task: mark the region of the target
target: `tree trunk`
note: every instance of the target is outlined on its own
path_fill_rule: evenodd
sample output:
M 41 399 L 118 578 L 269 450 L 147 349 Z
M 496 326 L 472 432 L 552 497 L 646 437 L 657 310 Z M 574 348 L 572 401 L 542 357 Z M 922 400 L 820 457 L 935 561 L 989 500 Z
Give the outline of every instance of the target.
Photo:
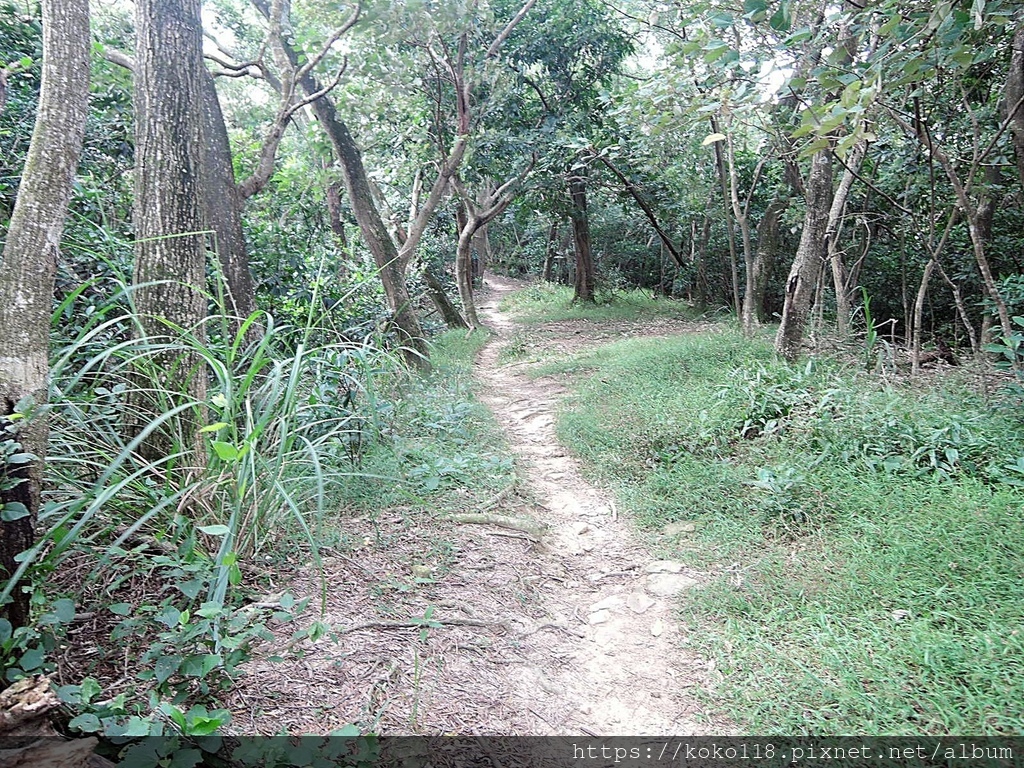
M 326 186 L 326 200 L 330 227 L 338 242 L 339 247 L 347 251 L 348 245 L 342 214 L 341 197 L 341 190 L 338 183 L 333 181 Z
M 922 342 L 922 330 L 924 305 L 931 276 L 937 264 L 936 260 L 933 256 L 928 262 L 923 272 L 916 297 L 913 314 L 912 349 L 912 375 L 918 375 L 920 371 Z
M 200 13 L 200 0 L 136 0 L 136 48 L 134 82 L 136 149 L 134 220 L 136 243 L 135 248 L 134 297 L 142 333 L 149 339 L 166 339 L 189 331 L 202 340 L 206 313 L 205 268 L 201 143 L 203 70 Z M 154 360 L 160 374 L 159 388 L 201 401 L 205 398 L 205 376 L 196 355 L 171 351 Z M 172 446 L 171 437 L 154 433 L 141 447 L 143 454 L 151 459 L 166 456 Z M 184 417 L 177 422 L 182 449 L 190 447 L 197 428 L 194 419 Z M 135 397 L 141 419 L 131 428 L 139 428 L 158 406 L 144 401 L 148 392 Z
M 753 319 L 759 322 L 763 320 L 763 306 L 769 272 L 775 257 L 778 241 L 779 224 L 782 214 L 788 208 L 789 200 L 776 198 L 768 206 L 758 228 L 758 243 L 748 277 L 748 287 L 744 297 L 744 323 L 749 312 Z
M 475 306 L 473 295 L 473 279 L 472 246 L 476 230 L 475 226 L 476 222 L 475 217 L 471 215 L 464 215 L 459 218 L 461 224 L 456 256 L 456 274 L 458 287 L 464 315 L 470 329 L 479 329 L 481 325 Z
M 595 299 L 595 274 L 589 227 L 586 192 L 586 178 L 582 175 L 573 175 L 569 183 L 569 188 L 572 205 L 572 229 L 575 246 L 576 270 L 574 285 L 574 301 L 594 303 Z
M 475 249 L 477 255 L 476 268 L 474 271 L 474 286 L 479 287 L 483 285 L 483 279 L 491 254 L 488 226 L 485 223 L 477 232 L 474 236 L 473 248 Z
M 251 274 L 242 222 L 243 203 L 235 179 L 229 139 L 213 76 L 203 67 L 201 80 L 202 90 L 202 195 L 205 223 L 213 238 L 213 251 L 217 254 L 227 293 L 227 312 L 232 316 L 235 330 L 247 318 L 256 311 L 255 291 Z
M 405 360 L 411 367 L 425 371 L 430 369 L 429 349 L 408 292 L 403 262 L 374 201 L 370 182 L 363 164 L 361 152 L 346 124 L 338 115 L 334 103 L 326 94 L 312 101 L 311 107 L 327 136 L 341 165 L 347 195 L 364 241 L 373 256 L 392 316 L 392 320 L 399 334 Z M 301 54 L 293 44 L 282 39 L 276 41 L 294 72 L 299 72 Z M 307 73 L 300 78 L 300 85 L 309 96 L 322 90 L 311 74 Z M 270 18 L 271 6 L 267 0 L 254 0 L 254 4 L 263 15 Z
M 855 177 L 854 173 L 859 167 L 866 152 L 866 142 L 859 142 L 848 156 L 844 172 L 830 206 L 826 237 L 827 241 L 828 257 L 831 265 L 837 310 L 837 335 L 844 340 L 850 336 L 852 315 L 850 289 L 847 272 L 843 259 L 843 252 L 839 245 L 844 213 L 850 189 Z
M 736 250 L 733 220 L 730 205 L 729 185 L 722 148 L 719 140 L 713 144 L 714 157 L 719 178 L 722 196 L 723 212 L 726 228 L 728 247 L 728 265 L 731 284 L 733 310 L 737 317 L 741 316 L 742 309 L 739 282 L 738 262 Z M 711 125 L 714 132 L 718 131 L 717 121 L 712 118 Z
M 59 246 L 84 133 L 88 107 L 90 34 L 88 0 L 44 0 L 42 4 L 43 53 L 41 91 L 34 129 L 4 247 L 0 283 L 0 431 L 0 447 L 8 437 L 21 443 L 21 451 L 36 457 L 26 464 L 0 466 L 0 507 L 19 504 L 23 516 L 0 523 L 0 562 L 8 581 L 20 567 L 15 556 L 33 546 L 48 433 L 46 415 L 38 412 L 23 420 L 11 421 L 11 414 L 46 403 L 48 368 L 50 319 Z M 27 625 L 29 618 L 29 596 L 17 584 L 7 581 L 12 601 L 1 609 L 14 628 Z M 6 507 L 10 518 L 20 508 Z
M 711 216 L 705 213 L 701 227 L 701 231 L 696 252 L 695 280 L 694 301 L 697 308 L 702 309 L 707 308 L 710 291 L 707 272 L 708 252 L 712 223 Z M 710 208 L 711 196 L 709 196 L 709 204 L 706 208 Z
M 806 186 L 807 203 L 803 229 L 799 245 L 785 286 L 785 300 L 780 326 L 775 339 L 775 351 L 788 360 L 794 360 L 799 354 L 810 303 L 826 246 L 826 234 L 832 189 L 831 148 L 826 148 L 814 153 Z
M 458 310 L 449 298 L 443 284 L 431 265 L 427 263 L 424 268 L 424 280 L 426 284 L 428 295 L 444 319 L 446 326 L 450 329 L 468 328 L 469 326 Z
M 546 282 L 551 282 L 552 278 L 552 268 L 557 249 L 558 222 L 555 221 L 550 224 L 542 270 L 542 279 Z

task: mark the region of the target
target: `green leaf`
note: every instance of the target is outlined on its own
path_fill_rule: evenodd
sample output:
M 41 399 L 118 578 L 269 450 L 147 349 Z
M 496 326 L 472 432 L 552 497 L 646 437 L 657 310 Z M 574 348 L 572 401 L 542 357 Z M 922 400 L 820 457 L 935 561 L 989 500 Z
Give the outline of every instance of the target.
M 21 669 L 27 672 L 31 672 L 40 668 L 45 660 L 45 650 L 41 647 L 36 647 L 28 650 L 24 653 L 19 661 L 19 665 Z
M 6 619 L 0 618 L 0 644 L 5 643 L 12 637 L 13 631 L 12 623 Z
M 172 629 L 178 626 L 180 622 L 181 613 L 172 606 L 168 606 L 155 617 L 156 621 L 157 621 Z
M 212 670 L 222 665 L 223 658 L 218 654 L 198 654 L 190 656 L 183 661 L 180 667 L 180 671 L 184 675 L 201 679 L 206 677 Z
M 199 526 L 199 529 L 202 533 L 213 536 L 225 536 L 231 534 L 231 529 L 227 526 L 219 524 L 214 525 Z
M 100 731 L 102 727 L 100 720 L 95 714 L 89 713 L 84 713 L 72 719 L 68 724 L 71 729 L 80 731 L 84 733 L 94 733 Z
M 211 442 L 212 447 L 220 459 L 226 461 L 235 461 L 241 453 L 237 447 L 230 443 L 215 440 Z
M 154 666 L 154 674 L 158 683 L 162 684 L 177 672 L 184 657 L 172 655 L 173 656 L 162 656 L 158 658 Z
M 177 589 L 190 599 L 196 598 L 202 590 L 206 583 L 201 579 L 194 579 L 189 581 L 176 583 L 175 585 Z
M 342 728 L 331 731 L 330 736 L 333 737 L 357 737 L 361 735 L 360 729 L 355 725 L 350 724 L 342 727 Z
M 20 59 L 19 63 L 21 67 L 27 69 L 33 66 L 33 58 L 26 56 Z
M 86 677 L 81 684 L 81 700 L 83 704 L 88 704 L 96 696 L 102 692 L 102 688 L 96 680 L 90 677 Z
M 744 0 L 744 14 L 752 21 L 757 22 L 762 21 L 767 11 L 767 0 Z
M 199 617 L 210 619 L 219 616 L 223 610 L 223 606 L 220 602 L 211 601 L 209 602 L 204 602 L 196 612 Z
M 113 613 L 120 616 L 126 616 L 131 612 L 132 608 L 131 603 L 115 603 L 107 607 Z
M 7 502 L 0 511 L 0 519 L 6 522 L 12 522 L 26 517 L 30 515 L 30 511 L 25 505 L 20 502 Z
M 227 422 L 216 422 L 216 423 L 208 425 L 204 427 L 199 430 L 200 433 L 207 433 L 219 431 L 221 429 L 230 426 Z
M 715 132 L 708 135 L 704 138 L 702 142 L 702 146 L 707 146 L 711 144 L 725 140 L 728 137 L 724 134 Z
M 790 26 L 790 15 L 788 11 L 788 7 L 786 2 L 780 2 L 779 7 L 769 20 L 769 25 L 777 31 L 783 32 L 788 30 Z
M 54 604 L 54 610 L 60 622 L 66 624 L 72 622 L 76 614 L 75 605 L 73 601 L 67 598 L 58 599 Z
M 150 735 L 152 726 L 151 722 L 137 716 L 132 716 L 126 725 L 121 735 L 128 737 L 141 737 Z

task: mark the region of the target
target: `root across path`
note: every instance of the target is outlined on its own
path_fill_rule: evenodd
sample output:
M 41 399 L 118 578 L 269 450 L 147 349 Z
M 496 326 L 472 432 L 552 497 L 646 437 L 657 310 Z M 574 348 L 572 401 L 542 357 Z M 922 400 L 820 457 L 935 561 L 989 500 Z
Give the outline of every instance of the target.
M 519 480 L 474 515 L 430 521 L 434 536 L 442 535 L 453 553 L 449 571 L 435 580 L 418 563 L 429 542 L 415 525 L 378 547 L 382 521 L 356 520 L 345 524 L 353 538 L 363 536 L 367 546 L 356 553 L 325 555 L 327 593 L 323 621 L 334 629 L 330 641 L 303 644 L 301 658 L 251 663 L 232 700 L 236 730 L 250 733 L 325 733 L 349 723 L 388 734 L 433 733 L 533 735 L 698 735 L 727 732 L 730 726 L 701 708 L 699 692 L 715 681 L 713 663 L 688 652 L 676 611 L 681 593 L 699 587 L 705 576 L 677 562 L 658 560 L 641 544 L 609 493 L 589 483 L 555 435 L 555 419 L 565 390 L 555 379 L 528 376 L 528 363 L 502 363 L 502 350 L 521 330 L 500 308 L 500 299 L 521 285 L 504 278 L 491 277 L 479 298 L 481 318 L 494 333 L 475 364 L 481 401 L 492 411 L 514 456 Z M 543 347 L 566 352 L 595 342 L 576 328 L 555 324 L 544 331 Z M 292 593 L 320 596 L 321 582 L 313 573 L 291 586 Z M 631 335 L 656 335 L 680 329 L 638 326 L 623 330 Z M 381 616 L 382 601 L 391 615 Z

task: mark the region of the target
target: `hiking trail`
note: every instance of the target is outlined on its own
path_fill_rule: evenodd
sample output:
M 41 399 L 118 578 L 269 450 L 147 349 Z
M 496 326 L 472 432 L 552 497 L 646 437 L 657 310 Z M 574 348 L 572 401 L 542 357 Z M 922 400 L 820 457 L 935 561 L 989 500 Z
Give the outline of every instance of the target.
M 424 542 L 412 535 L 392 537 L 387 548 L 368 545 L 386 520 L 345 522 L 368 546 L 356 554 L 324 556 L 328 588 L 325 623 L 345 629 L 330 642 L 307 643 L 304 658 L 252 663 L 234 695 L 235 727 L 247 733 L 324 733 L 350 723 L 388 734 L 433 733 L 529 735 L 699 735 L 728 732 L 729 724 L 702 711 L 696 693 L 715 682 L 714 664 L 687 651 L 676 613 L 680 593 L 699 586 L 705 576 L 677 562 L 656 560 L 620 515 L 611 494 L 585 481 L 577 462 L 556 439 L 554 419 L 566 390 L 552 377 L 528 377 L 529 362 L 501 363 L 501 350 L 514 339 L 521 344 L 524 331 L 498 307 L 502 298 L 525 284 L 492 275 L 478 297 L 480 315 L 493 334 L 476 361 L 479 396 L 503 429 L 519 476 L 514 491 L 503 495 L 488 514 L 536 520 L 548 529 L 540 540 L 507 527 L 440 522 L 454 552 L 450 570 L 434 583 L 419 584 L 394 566 L 404 562 L 415 573 Z M 590 323 L 575 321 L 548 324 L 530 343 L 563 354 L 626 336 L 664 336 L 693 330 L 693 323 L 664 318 L 639 322 Z M 320 581 L 312 574 L 289 588 L 319 598 Z M 408 617 L 422 617 L 429 608 L 440 626 L 425 631 Z M 393 615 L 381 620 L 379 601 L 385 593 Z M 399 510 L 392 522 L 403 523 Z

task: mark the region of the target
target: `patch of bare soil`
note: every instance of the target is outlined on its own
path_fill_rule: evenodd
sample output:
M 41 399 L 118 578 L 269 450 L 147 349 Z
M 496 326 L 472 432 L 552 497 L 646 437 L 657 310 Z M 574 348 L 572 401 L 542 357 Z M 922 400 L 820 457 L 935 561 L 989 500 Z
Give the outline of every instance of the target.
M 501 350 L 518 329 L 498 308 L 499 299 L 517 286 L 512 280 L 488 277 L 489 289 L 481 294 L 481 314 L 496 334 L 477 360 L 482 399 L 505 430 L 520 478 L 517 487 L 475 510 L 500 522 L 510 517 L 547 527 L 541 538 L 502 524 L 458 524 L 445 520 L 416 519 L 414 511 L 390 510 L 382 520 L 351 520 L 346 532 L 361 544 L 355 552 L 328 554 L 324 620 L 335 632 L 317 643 L 301 642 L 302 657 L 253 663 L 231 698 L 235 730 L 246 733 L 323 733 L 350 723 L 386 734 L 627 735 L 692 735 L 729 732 L 729 724 L 701 710 L 696 693 L 715 679 L 713 664 L 686 651 L 674 608 L 681 592 L 699 586 L 704 576 L 676 562 L 655 560 L 637 540 L 608 494 L 588 483 L 554 435 L 554 419 L 564 391 L 554 380 L 527 378 L 523 363 L 500 365 Z M 613 329 L 573 321 L 548 327 L 538 341 L 550 349 L 571 350 L 624 334 L 663 335 L 680 332 L 671 321 Z M 319 600 L 322 585 L 311 569 L 288 588 Z

